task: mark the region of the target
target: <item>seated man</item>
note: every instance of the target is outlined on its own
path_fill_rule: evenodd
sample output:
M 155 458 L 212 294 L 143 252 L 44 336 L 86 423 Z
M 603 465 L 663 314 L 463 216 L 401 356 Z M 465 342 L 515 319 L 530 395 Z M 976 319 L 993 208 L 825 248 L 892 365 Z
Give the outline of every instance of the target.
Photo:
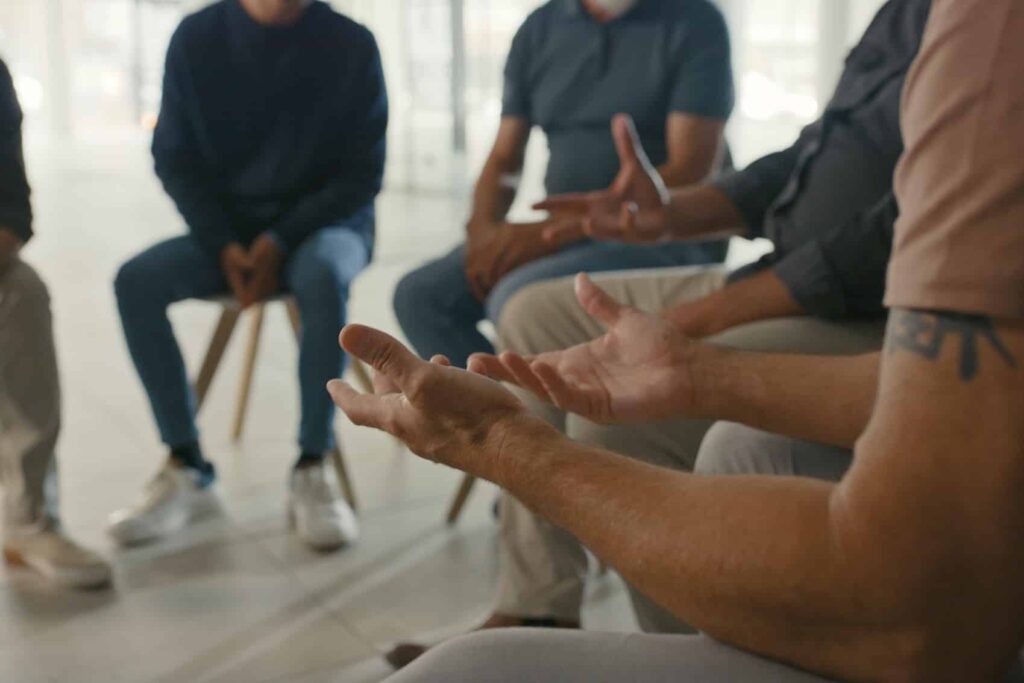
M 57 584 L 78 588 L 93 588 L 109 584 L 111 575 L 107 562 L 92 552 L 80 547 L 62 534 L 57 516 L 55 448 L 60 428 L 60 403 L 58 374 L 47 288 L 35 271 L 19 257 L 19 249 L 32 237 L 32 215 L 21 145 L 21 112 L 6 64 L 0 60 L 0 484 L 3 490 L 3 554 L 8 563 L 30 567 Z
M 231 292 L 243 308 L 285 289 L 296 298 L 302 325 L 298 371 L 301 394 L 300 452 L 289 483 L 289 518 L 301 540 L 318 549 L 332 549 L 355 539 L 359 531 L 353 513 L 324 473 L 324 454 L 333 447 L 333 406 L 323 393 L 323 383 L 344 369 L 344 357 L 333 342 L 338 326 L 344 324 L 349 287 L 371 257 L 374 232 L 374 200 L 382 184 L 388 106 L 379 54 L 372 33 L 322 3 L 287 0 L 222 0 L 186 18 L 175 33 L 168 50 L 161 112 L 152 144 L 157 174 L 186 222 L 190 234 L 159 243 L 122 265 L 114 286 L 126 340 L 170 457 L 139 503 L 111 515 L 109 531 L 122 544 L 150 541 L 174 533 L 212 507 L 214 469 L 200 448 L 193 398 L 183 361 L 166 314 L 170 303 Z
M 477 182 L 465 245 L 407 275 L 398 285 L 393 305 L 405 335 L 424 358 L 442 352 L 462 368 L 471 353 L 494 349 L 476 327 L 485 316 L 496 323 L 503 305 L 516 290 L 530 283 L 574 273 L 720 262 L 726 254 L 726 242 L 649 246 L 573 241 L 558 243 L 542 239 L 547 223 L 513 224 L 506 217 L 515 197 L 531 127 L 536 124 L 546 132 L 550 153 L 545 182 L 549 194 L 602 189 L 614 180 L 618 168 L 613 140 L 607 133 L 608 122 L 617 111 L 631 112 L 665 186 L 684 186 L 706 179 L 724 155 L 723 128 L 734 104 L 728 35 L 722 16 L 709 0 L 550 0 L 528 17 L 513 40 L 506 67 L 502 117 L 495 144 Z
M 893 0 L 883 6 L 849 60 L 833 98 L 821 119 L 804 130 L 796 144 L 708 185 L 675 190 L 659 200 L 646 160 L 625 119 L 614 122 L 625 175 L 635 179 L 626 198 L 636 207 L 624 216 L 646 233 L 618 231 L 622 196 L 600 193 L 550 200 L 541 204 L 560 212 L 585 213 L 585 227 L 594 237 L 639 240 L 686 239 L 726 231 L 770 237 L 776 250 L 760 262 L 729 276 L 721 268 L 697 268 L 598 276 L 598 281 L 619 300 L 672 321 L 681 333 L 739 349 L 838 354 L 871 351 L 882 345 L 884 312 L 881 302 L 896 210 L 891 177 L 903 145 L 899 127 L 899 100 L 906 74 L 920 43 L 929 10 L 929 0 Z M 497 602 L 484 627 L 530 624 L 578 627 L 589 560 L 577 539 L 538 516 L 508 494 L 503 496 L 501 519 L 501 560 Z M 574 440 L 664 467 L 691 470 L 710 421 L 689 416 L 622 426 L 603 425 L 522 395 L 531 410 Z M 579 309 L 570 278 L 525 287 L 507 303 L 498 327 L 501 348 L 530 355 L 561 349 L 599 337 L 603 328 Z M 640 626 L 646 631 L 679 632 L 690 628 L 633 590 L 633 600 Z M 419 644 L 401 644 L 388 657 L 399 666 L 424 651 Z
M 492 480 L 577 537 L 652 600 L 708 636 L 613 634 L 512 630 L 475 634 L 439 648 L 393 678 L 394 683 L 492 681 L 808 683 L 827 681 L 1024 682 L 1017 654 L 1024 640 L 1024 509 L 1019 502 L 1024 473 L 1024 189 L 1023 87 L 1015 66 L 1024 62 L 1024 6 L 1015 0 L 935 0 L 925 44 L 908 80 L 903 118 L 907 149 L 895 182 L 901 210 L 885 300 L 892 309 L 884 354 L 828 358 L 748 354 L 688 340 L 656 317 L 625 310 L 582 279 L 582 301 L 612 329 L 605 339 L 507 369 L 565 408 L 605 420 L 660 419 L 682 414 L 724 417 L 737 402 L 749 402 L 757 426 L 818 440 L 857 444 L 853 464 L 838 484 L 797 477 L 699 476 L 657 467 L 573 442 L 527 412 L 501 385 L 436 362 L 426 364 L 383 333 L 355 326 L 342 331 L 342 345 L 390 380 L 393 395 L 362 396 L 340 381 L 329 385 L 336 401 L 355 422 L 390 430 L 423 456 Z M 641 358 L 620 342 L 626 329 L 638 341 L 638 315 L 649 329 L 642 342 L 672 349 Z

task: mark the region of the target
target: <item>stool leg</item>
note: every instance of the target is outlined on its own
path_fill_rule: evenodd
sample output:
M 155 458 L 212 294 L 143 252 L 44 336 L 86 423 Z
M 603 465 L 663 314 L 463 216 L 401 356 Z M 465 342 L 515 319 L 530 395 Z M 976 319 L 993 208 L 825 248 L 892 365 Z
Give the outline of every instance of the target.
M 241 435 L 246 415 L 261 333 L 265 309 L 264 304 L 259 304 L 253 307 L 249 338 L 243 363 L 242 374 L 240 382 L 232 431 L 232 438 L 237 441 Z
M 194 385 L 194 391 L 197 413 L 203 404 L 213 379 L 218 369 L 224 353 L 239 319 L 240 312 L 237 308 L 225 306 L 215 329 Z
M 342 493 L 344 497 L 354 511 L 358 511 L 358 505 L 353 484 L 350 478 L 339 438 L 335 432 L 335 446 L 330 452 L 330 456 L 336 471 L 337 476 Z
M 301 340 L 302 329 L 300 312 L 295 299 L 289 298 L 286 302 L 286 308 L 289 320 L 297 341 Z
M 448 525 L 454 525 L 458 520 L 467 501 L 476 480 L 473 475 L 465 474 L 449 509 L 446 520 Z

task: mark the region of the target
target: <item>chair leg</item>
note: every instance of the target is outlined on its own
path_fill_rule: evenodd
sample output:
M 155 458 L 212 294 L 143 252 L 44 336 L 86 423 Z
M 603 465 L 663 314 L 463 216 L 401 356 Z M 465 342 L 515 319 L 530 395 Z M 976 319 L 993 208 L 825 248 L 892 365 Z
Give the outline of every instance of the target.
M 286 300 L 286 308 L 290 323 L 297 341 L 301 340 L 302 330 L 300 311 L 296 302 L 292 297 Z
M 336 471 L 339 484 L 343 495 L 353 510 L 358 512 L 358 505 L 353 484 L 350 478 L 339 438 L 335 432 L 335 446 L 330 452 L 330 456 Z
M 239 386 L 235 413 L 232 431 L 232 438 L 237 441 L 240 437 L 242 432 L 246 415 L 261 333 L 265 310 L 264 304 L 259 304 L 253 307 L 249 338 L 243 363 L 242 374 Z
M 461 483 L 453 499 L 448 512 L 446 521 L 449 526 L 454 525 L 459 519 L 477 478 L 467 473 L 463 478 Z
M 213 380 L 238 321 L 241 312 L 236 308 L 225 305 L 213 334 L 198 375 L 194 385 L 194 391 L 197 413 L 203 404 Z

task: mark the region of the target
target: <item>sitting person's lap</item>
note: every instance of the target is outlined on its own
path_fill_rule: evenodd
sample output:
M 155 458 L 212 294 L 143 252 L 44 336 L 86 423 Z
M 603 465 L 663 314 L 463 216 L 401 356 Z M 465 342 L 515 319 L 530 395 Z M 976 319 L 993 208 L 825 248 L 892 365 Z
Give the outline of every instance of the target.
M 154 244 L 128 260 L 120 269 L 116 284 L 119 296 L 129 295 L 133 292 L 147 297 L 156 296 L 161 303 L 168 304 L 191 298 L 205 298 L 229 293 L 229 288 L 219 264 L 192 235 L 181 235 Z M 365 267 L 369 259 L 365 242 L 357 232 L 344 226 L 332 226 L 321 229 L 305 240 L 287 260 L 282 275 L 284 286 L 291 290 L 300 290 L 305 285 L 335 284 L 346 287 Z
M 586 554 L 574 537 L 539 517 L 508 494 L 503 494 L 501 523 L 502 557 L 496 613 L 519 616 L 551 616 L 568 620 L 578 620 L 587 568 Z M 600 425 L 546 405 L 526 392 L 515 390 L 531 410 L 575 440 L 659 466 L 691 471 L 712 421 L 682 418 L 655 423 L 626 425 Z M 501 349 L 528 354 L 562 349 L 591 340 L 604 332 L 601 325 L 589 317 L 577 303 L 571 278 L 538 283 L 523 289 L 507 303 L 498 328 Z M 759 351 L 848 354 L 878 349 L 882 341 L 882 324 L 874 322 L 838 323 L 806 317 L 769 320 L 739 326 L 713 337 L 710 341 L 734 348 Z M 593 279 L 617 300 L 650 313 L 707 295 L 724 286 L 725 272 L 722 268 L 695 267 L 599 275 Z M 634 591 L 634 608 L 643 630 L 660 633 L 687 632 L 687 626 Z M 819 454 L 826 448 L 808 444 L 806 451 Z
M 518 683 L 528 681 L 557 681 L 561 683 L 741 683 L 823 683 L 827 679 L 792 669 L 724 645 L 704 636 L 692 636 L 583 632 L 545 629 L 507 629 L 478 632 L 456 639 L 436 648 L 390 679 L 388 683 L 475 683 L 482 680 L 491 683 Z
M 394 298 L 394 309 L 404 333 L 418 353 L 424 358 L 443 353 L 457 366 L 463 366 L 471 353 L 494 351 L 491 343 L 476 330 L 477 323 L 487 318 L 497 324 L 508 301 L 519 291 L 534 284 L 579 273 L 654 269 L 716 263 L 724 259 L 726 244 L 719 242 L 695 244 L 647 245 L 583 242 L 515 269 L 500 280 L 483 303 L 475 297 L 464 272 L 465 245 L 460 245 L 447 254 L 426 264 L 404 276 L 397 286 Z

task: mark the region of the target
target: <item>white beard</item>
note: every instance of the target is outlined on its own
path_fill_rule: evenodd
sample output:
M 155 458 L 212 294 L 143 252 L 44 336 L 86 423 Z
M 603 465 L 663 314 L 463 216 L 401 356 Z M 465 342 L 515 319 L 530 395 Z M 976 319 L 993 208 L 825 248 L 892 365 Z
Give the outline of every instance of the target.
M 616 17 L 620 16 L 624 14 L 637 4 L 638 0 L 592 0 L 593 3 L 605 11 Z

